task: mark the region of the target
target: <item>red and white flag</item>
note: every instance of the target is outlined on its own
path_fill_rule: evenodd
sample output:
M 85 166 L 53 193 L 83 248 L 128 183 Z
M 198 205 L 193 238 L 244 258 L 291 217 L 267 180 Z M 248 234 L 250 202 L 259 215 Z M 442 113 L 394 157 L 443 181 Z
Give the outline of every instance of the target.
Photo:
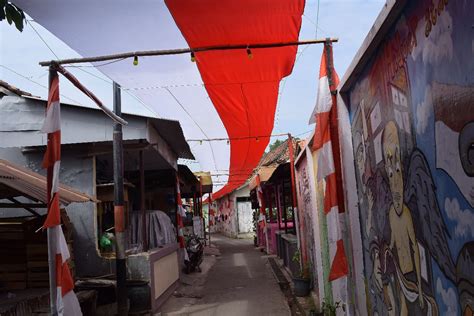
M 185 245 L 184 230 L 183 217 L 186 217 L 186 213 L 184 208 L 182 204 L 182 201 L 180 191 L 180 186 L 179 179 L 177 176 L 176 180 L 177 192 L 177 222 L 178 236 L 178 240 L 180 248 L 184 249 L 184 256 L 185 260 L 189 260 Z
M 342 187 L 342 181 L 338 133 L 337 106 L 336 90 L 339 83 L 339 79 L 333 66 L 332 59 L 332 45 L 329 43 L 325 43 L 321 61 L 317 103 L 316 104 L 316 127 L 312 147 L 313 151 L 319 150 L 318 155 L 317 181 L 325 180 L 324 207 L 324 211 L 327 216 L 328 236 L 328 241 L 330 250 L 331 266 L 329 281 L 332 281 L 348 274 L 348 267 L 341 230 L 340 213 L 344 213 L 344 203 Z
M 259 203 L 260 209 L 259 217 L 258 218 L 258 222 L 261 228 L 264 228 L 266 225 L 265 207 L 264 202 L 264 198 L 263 191 L 260 178 L 260 175 L 256 174 L 257 188 L 257 199 Z
M 47 186 L 48 212 L 46 220 L 43 227 L 48 229 L 51 236 L 49 247 L 55 255 L 56 279 L 57 294 L 56 301 L 57 310 L 59 315 L 82 315 L 79 303 L 73 290 L 74 284 L 67 261 L 71 257 L 68 248 L 61 226 L 60 210 L 59 187 L 59 179 L 61 148 L 60 113 L 59 90 L 59 77 L 55 71 L 50 86 L 46 116 L 41 132 L 46 133 L 48 138 L 46 152 L 43 161 L 42 166 L 47 169 Z

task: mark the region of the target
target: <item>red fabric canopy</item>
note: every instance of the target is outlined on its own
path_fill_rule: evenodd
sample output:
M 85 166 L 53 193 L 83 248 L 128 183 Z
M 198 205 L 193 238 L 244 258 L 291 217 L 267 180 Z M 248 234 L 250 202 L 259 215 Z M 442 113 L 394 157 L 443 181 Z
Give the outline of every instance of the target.
M 244 183 L 257 165 L 269 142 L 269 136 L 273 129 L 274 119 L 280 80 L 291 73 L 297 50 L 296 46 L 288 47 L 257 49 L 251 50 L 252 58 L 248 57 L 246 50 L 226 50 L 195 53 L 197 65 L 209 96 L 221 118 L 230 139 L 230 167 L 228 184 L 215 194 L 213 198 L 218 198 L 230 192 Z M 229 45 L 267 43 L 297 41 L 300 29 L 305 0 L 165 0 L 174 19 L 191 48 L 219 45 Z M 250 139 L 234 139 L 250 137 L 256 136 Z

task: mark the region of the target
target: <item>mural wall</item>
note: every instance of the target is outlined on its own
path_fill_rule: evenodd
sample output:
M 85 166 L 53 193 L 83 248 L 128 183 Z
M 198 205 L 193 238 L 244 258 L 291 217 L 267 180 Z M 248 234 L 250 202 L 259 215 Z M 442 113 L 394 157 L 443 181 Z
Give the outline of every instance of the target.
M 244 217 L 249 217 L 250 222 L 253 219 L 245 214 L 242 215 L 238 214 L 238 206 L 237 197 L 244 197 L 249 198 L 250 194 L 249 190 L 247 186 L 245 186 L 230 193 L 215 201 L 215 205 L 216 213 L 214 219 L 215 231 L 219 232 L 229 237 L 234 238 L 238 236 L 239 232 L 239 225 L 238 221 L 240 216 L 246 218 Z
M 216 230 L 221 233 L 229 237 L 237 237 L 237 217 L 235 209 L 235 202 L 233 197 L 232 199 L 232 194 L 227 195 L 216 201 L 217 211 L 215 222 Z
M 311 273 L 314 290 L 319 293 L 318 275 L 316 254 L 314 232 L 318 227 L 314 224 L 318 222 L 312 216 L 318 216 L 318 212 L 316 210 L 315 192 L 314 181 L 311 179 L 312 165 L 308 165 L 308 160 L 305 153 L 298 162 L 295 169 L 296 175 L 296 179 L 298 206 L 298 217 L 300 237 L 301 249 L 302 256 L 305 263 L 309 265 Z
M 473 26 L 474 0 L 420 0 L 409 1 L 398 20 L 379 47 L 349 95 L 362 238 L 364 250 L 364 268 L 368 309 L 375 315 L 473 315 L 474 305 L 474 31 Z

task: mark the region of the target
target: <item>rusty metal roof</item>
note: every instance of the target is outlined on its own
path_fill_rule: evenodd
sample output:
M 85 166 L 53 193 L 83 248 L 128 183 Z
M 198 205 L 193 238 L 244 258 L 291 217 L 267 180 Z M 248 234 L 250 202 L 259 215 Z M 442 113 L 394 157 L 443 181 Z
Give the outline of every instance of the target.
M 0 198 L 2 199 L 23 196 L 40 202 L 47 203 L 46 177 L 30 170 L 16 165 L 8 161 L 0 159 Z M 75 190 L 65 185 L 61 184 L 59 190 L 61 204 L 65 206 L 73 202 L 78 202 L 82 203 L 91 201 L 96 202 L 97 200 L 90 196 Z
M 194 172 L 194 175 L 200 179 L 202 188 L 202 192 L 203 194 L 208 193 L 212 193 L 213 186 L 212 177 L 210 172 L 205 172 L 201 171 L 199 172 Z
M 150 118 L 150 120 L 157 131 L 175 152 L 179 158 L 195 160 L 195 158 L 191 151 L 190 147 L 185 138 L 179 121 L 172 120 L 160 118 Z
M 259 168 L 256 174 L 250 179 L 249 184 L 249 189 L 252 190 L 258 186 L 257 180 L 257 176 L 259 176 L 261 182 L 265 182 L 268 181 L 276 169 L 277 169 L 278 165 L 274 164 L 275 165 L 267 166 L 263 166 Z

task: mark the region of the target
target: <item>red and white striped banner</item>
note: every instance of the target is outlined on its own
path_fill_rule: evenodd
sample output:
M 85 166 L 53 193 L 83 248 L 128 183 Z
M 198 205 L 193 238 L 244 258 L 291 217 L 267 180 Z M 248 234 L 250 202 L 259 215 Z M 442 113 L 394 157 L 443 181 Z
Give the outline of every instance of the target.
M 184 249 L 184 256 L 185 260 L 189 259 L 186 249 L 184 234 L 184 230 L 183 217 L 186 217 L 186 213 L 184 208 L 182 204 L 182 201 L 180 191 L 180 184 L 179 179 L 180 178 L 176 177 L 177 195 L 177 222 L 178 236 L 178 240 L 180 248 Z
M 319 150 L 318 157 L 317 181 L 325 180 L 324 207 L 324 211 L 327 216 L 328 236 L 328 241 L 330 250 L 331 268 L 329 277 L 329 281 L 335 280 L 348 274 L 348 267 L 341 230 L 340 217 L 340 213 L 344 213 L 344 205 L 340 157 L 337 112 L 337 102 L 336 93 L 339 80 L 332 63 L 332 47 L 331 43 L 326 43 L 323 51 L 320 68 L 320 76 L 316 109 L 316 128 L 314 136 L 312 149 L 314 151 Z
M 259 217 L 258 218 L 258 222 L 260 226 L 263 229 L 266 225 L 265 207 L 263 189 L 261 184 L 260 175 L 256 174 L 257 190 L 257 199 L 259 203 L 260 209 Z
M 59 191 L 59 177 L 61 153 L 61 132 L 59 92 L 59 78 L 57 72 L 53 72 L 51 80 L 45 120 L 41 131 L 47 134 L 48 139 L 46 151 L 43 161 L 42 166 L 47 169 L 47 185 L 48 213 L 43 228 L 47 228 L 51 237 L 49 247 L 55 255 L 56 279 L 57 293 L 56 302 L 57 310 L 59 315 L 82 315 L 78 300 L 73 290 L 74 284 L 67 261 L 70 257 L 69 251 L 67 245 L 61 226 Z

